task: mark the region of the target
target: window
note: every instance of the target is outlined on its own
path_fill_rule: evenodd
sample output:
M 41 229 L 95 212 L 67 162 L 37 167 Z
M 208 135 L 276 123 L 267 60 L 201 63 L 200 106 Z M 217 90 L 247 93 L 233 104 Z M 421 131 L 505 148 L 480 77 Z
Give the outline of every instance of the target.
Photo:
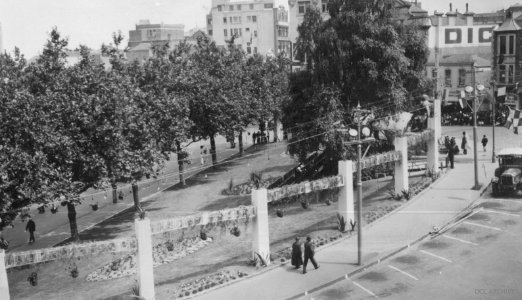
M 321 7 L 321 12 L 323 13 L 327 13 L 328 11 L 328 0 L 322 0 Z
M 238 19 L 238 23 L 241 23 L 241 16 L 239 16 Z
M 233 17 L 229 17 L 230 24 L 231 23 L 233 23 Z
M 242 34 L 242 28 L 239 28 L 239 35 L 241 38 Z
M 446 69 L 445 72 L 445 86 L 448 87 L 452 87 L 452 83 L 451 76 L 452 74 L 451 69 Z
M 299 1 L 298 4 L 298 13 L 300 14 L 304 14 L 309 6 L 310 4 L 310 2 L 308 1 Z
M 460 87 L 464 87 L 466 84 L 466 70 L 464 69 L 459 69 L 459 77 L 458 86 Z
M 252 17 L 251 16 L 247 16 L 247 22 L 251 22 L 252 21 Z
M 227 23 L 227 19 L 225 16 L 223 19 L 223 23 L 226 24 Z
M 208 25 L 212 25 L 212 19 L 211 18 L 207 18 L 207 23 Z
M 257 16 L 252 16 L 252 22 L 255 22 L 253 23 L 257 22 Z
M 251 47 L 247 47 L 247 54 L 251 54 Z
M 253 10 L 254 8 L 254 4 L 250 4 L 249 6 L 250 10 Z
M 288 37 L 288 27 L 286 27 L 278 26 L 278 36 L 281 37 Z
M 241 6 L 239 3 L 236 7 L 236 8 L 239 12 L 241 10 Z
M 514 83 L 514 77 L 515 65 L 513 64 L 501 64 L 503 65 L 499 65 L 498 78 L 499 83 L 503 83 L 510 84 Z
M 230 35 L 231 37 L 234 36 L 233 30 L 231 27 L 230 31 Z
M 436 79 L 438 74 L 437 75 L 438 71 L 437 73 L 437 68 L 433 68 L 431 71 L 433 72 L 431 73 L 432 79 Z
M 219 6 L 218 4 L 217 9 L 220 13 L 222 10 L 222 6 L 220 5 Z
M 254 30 L 254 37 L 258 38 L 257 37 L 257 30 Z
M 228 30 L 226 29 L 224 29 L 224 36 L 227 37 Z
M 208 31 L 208 35 L 211 36 L 213 35 L 213 32 L 210 28 Z
M 257 47 L 254 47 L 254 54 L 257 54 Z
M 251 30 L 247 27 L 246 29 L 245 27 L 245 31 L 248 32 Z
M 508 35 L 499 35 L 499 40 L 498 53 L 501 55 L 514 55 L 515 53 L 515 36 L 514 34 L 510 34 Z
M 229 5 L 229 11 L 233 11 L 234 9 L 234 5 Z
M 234 36 L 238 36 L 238 29 L 236 28 L 234 28 Z
M 264 8 L 267 9 L 273 8 L 273 3 L 266 3 L 265 5 L 264 3 Z

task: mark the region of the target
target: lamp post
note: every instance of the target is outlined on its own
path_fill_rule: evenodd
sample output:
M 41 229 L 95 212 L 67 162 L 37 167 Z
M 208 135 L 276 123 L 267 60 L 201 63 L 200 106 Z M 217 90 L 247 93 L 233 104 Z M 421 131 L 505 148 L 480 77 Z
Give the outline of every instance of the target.
M 473 122 L 474 120 L 473 128 L 473 132 L 474 154 L 474 185 L 473 190 L 480 190 L 480 185 L 478 175 L 478 160 L 477 137 L 477 101 L 478 97 L 477 90 L 480 92 L 484 90 L 484 86 L 480 84 L 476 86 L 475 77 L 475 71 L 473 68 L 472 77 L 473 87 L 469 86 L 465 87 L 465 91 L 469 93 L 473 92 Z
M 495 163 L 496 161 L 495 146 L 495 140 L 496 112 L 496 97 L 494 92 L 495 90 L 495 83 L 494 80 L 491 84 L 493 88 L 493 97 L 492 114 L 493 112 L 492 120 L 493 118 L 492 127 L 492 163 Z
M 357 227 L 358 233 L 357 237 L 358 243 L 358 265 L 362 265 L 362 172 L 361 168 L 362 150 L 361 129 L 362 114 L 371 112 L 367 110 L 362 110 L 359 104 L 354 110 L 354 120 L 357 124 L 357 180 L 356 184 L 357 190 Z

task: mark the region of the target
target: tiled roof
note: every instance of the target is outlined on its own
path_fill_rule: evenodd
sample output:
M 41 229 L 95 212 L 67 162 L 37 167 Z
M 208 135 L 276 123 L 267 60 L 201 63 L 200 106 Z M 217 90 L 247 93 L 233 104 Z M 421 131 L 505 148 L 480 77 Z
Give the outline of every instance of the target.
M 514 19 L 510 18 L 509 18 L 498 28 L 494 30 L 495 32 L 512 31 L 517 31 L 521 29 L 521 28 Z

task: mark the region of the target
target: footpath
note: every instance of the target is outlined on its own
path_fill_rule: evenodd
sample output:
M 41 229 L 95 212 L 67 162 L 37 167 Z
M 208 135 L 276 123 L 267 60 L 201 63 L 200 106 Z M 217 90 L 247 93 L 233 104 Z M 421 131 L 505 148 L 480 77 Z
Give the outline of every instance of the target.
M 481 190 L 473 190 L 474 180 L 474 164 L 465 162 L 470 158 L 461 156 L 456 159 L 455 169 L 451 169 L 430 187 L 400 208 L 379 220 L 364 227 L 362 234 L 362 266 L 357 266 L 357 234 L 353 235 L 336 243 L 318 249 L 315 256 L 320 268 L 315 271 L 312 265 L 308 266 L 306 275 L 301 273 L 302 269 L 296 270 L 291 265 L 287 264 L 271 268 L 238 282 L 193 298 L 196 299 L 246 299 L 253 300 L 276 299 L 305 299 L 307 294 L 327 286 L 346 276 L 350 276 L 355 273 L 396 254 L 410 245 L 417 242 L 433 230 L 434 226 L 440 227 L 453 220 L 458 213 L 464 210 L 480 198 L 487 188 L 496 165 L 484 159 L 479 162 L 479 180 L 482 185 Z

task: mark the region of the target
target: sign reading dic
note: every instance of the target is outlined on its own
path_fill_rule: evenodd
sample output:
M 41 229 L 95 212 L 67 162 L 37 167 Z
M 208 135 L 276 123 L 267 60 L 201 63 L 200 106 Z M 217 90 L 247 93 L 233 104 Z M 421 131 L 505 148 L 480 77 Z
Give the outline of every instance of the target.
M 494 26 L 457 26 L 453 27 L 442 27 L 439 37 L 439 47 L 452 47 L 475 46 L 483 46 L 488 45 L 491 43 Z M 430 46 L 435 48 L 435 32 L 438 27 L 430 27 Z

